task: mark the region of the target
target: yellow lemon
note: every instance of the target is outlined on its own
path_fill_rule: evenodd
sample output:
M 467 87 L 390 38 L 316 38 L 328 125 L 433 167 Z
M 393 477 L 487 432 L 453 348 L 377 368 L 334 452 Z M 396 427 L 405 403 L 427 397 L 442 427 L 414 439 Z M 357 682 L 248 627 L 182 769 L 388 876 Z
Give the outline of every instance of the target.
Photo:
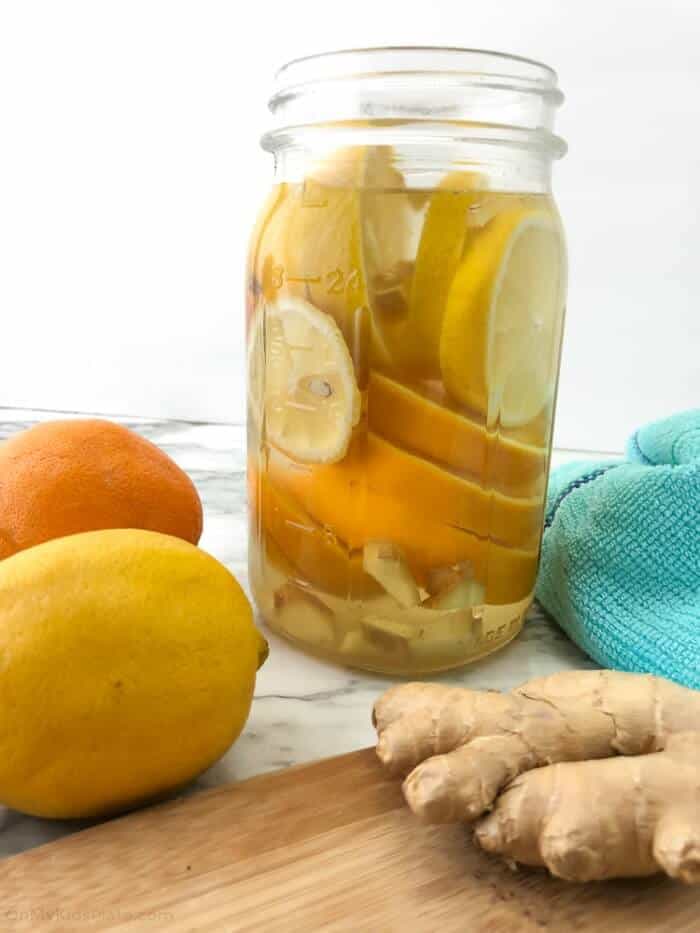
M 234 577 L 214 558 L 183 540 L 149 531 L 119 529 L 89 532 L 53 540 L 19 553 L 0 563 L 0 652 L 4 666 L 0 682 L 0 799 L 3 804 L 37 816 L 64 818 L 96 816 L 128 808 L 182 786 L 216 761 L 239 735 L 249 712 L 257 668 L 266 655 L 267 646 L 253 625 L 251 606 Z
M 486 416 L 489 426 L 520 427 L 536 418 L 551 399 L 556 379 L 556 360 L 563 316 L 564 245 L 559 222 L 552 214 L 525 206 L 500 211 L 470 242 L 450 288 L 440 341 L 440 363 L 446 388 L 458 401 Z

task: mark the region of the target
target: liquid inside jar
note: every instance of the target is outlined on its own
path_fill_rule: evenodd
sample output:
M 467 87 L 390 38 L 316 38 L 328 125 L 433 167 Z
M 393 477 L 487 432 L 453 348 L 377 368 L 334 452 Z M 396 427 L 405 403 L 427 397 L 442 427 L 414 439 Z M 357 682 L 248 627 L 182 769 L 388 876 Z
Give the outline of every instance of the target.
M 480 171 L 447 171 L 431 189 L 408 186 L 391 147 L 359 147 L 336 151 L 310 164 L 303 181 L 276 185 L 259 217 L 249 255 L 248 293 L 250 573 L 254 597 L 269 627 L 308 650 L 348 665 L 397 674 L 428 673 L 461 665 L 503 646 L 517 634 L 532 597 L 538 561 L 564 306 L 565 258 L 560 220 L 549 195 L 494 190 Z

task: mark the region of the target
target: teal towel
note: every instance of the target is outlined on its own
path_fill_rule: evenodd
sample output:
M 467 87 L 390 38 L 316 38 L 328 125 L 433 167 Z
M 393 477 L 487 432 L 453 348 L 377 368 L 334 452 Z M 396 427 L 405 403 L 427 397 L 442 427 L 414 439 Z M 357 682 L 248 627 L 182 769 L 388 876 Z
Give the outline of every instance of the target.
M 582 649 L 603 666 L 661 675 L 700 690 L 700 408 L 640 428 L 630 439 L 624 460 L 569 463 L 552 472 L 549 483 L 540 569 L 536 594 L 543 606 Z

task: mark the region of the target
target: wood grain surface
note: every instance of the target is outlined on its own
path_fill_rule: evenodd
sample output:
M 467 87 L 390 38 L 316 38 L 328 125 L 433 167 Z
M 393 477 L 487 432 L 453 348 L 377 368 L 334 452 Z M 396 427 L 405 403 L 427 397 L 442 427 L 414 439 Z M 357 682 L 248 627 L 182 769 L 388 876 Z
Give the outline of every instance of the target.
M 465 826 L 425 827 L 405 807 L 398 783 L 385 776 L 370 749 L 230 785 L 130 814 L 0 862 L 0 930 L 63 931 L 70 933 L 99 930 L 237 933 L 241 931 L 352 931 L 356 933 L 528 933 L 532 931 L 576 931 L 697 933 L 700 929 L 700 891 L 661 878 L 587 885 L 564 884 L 534 870 L 515 871 L 475 850 Z

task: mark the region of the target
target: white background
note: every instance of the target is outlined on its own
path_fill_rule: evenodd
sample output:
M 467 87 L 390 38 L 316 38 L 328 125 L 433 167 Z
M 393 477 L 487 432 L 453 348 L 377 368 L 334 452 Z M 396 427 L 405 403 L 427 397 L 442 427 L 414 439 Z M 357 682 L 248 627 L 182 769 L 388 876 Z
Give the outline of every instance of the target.
M 242 3 L 238 0 L 0 0 L 0 311 L 2 324 L 0 404 L 230 421 L 243 418 L 243 257 L 252 218 L 270 180 L 271 164 L 257 142 L 268 121 L 266 101 L 275 67 L 293 57 L 331 48 L 386 44 L 454 44 L 499 49 L 542 59 L 557 68 L 567 99 L 556 127 L 571 145 L 568 157 L 555 168 L 555 191 L 567 226 L 571 257 L 570 295 L 557 431 L 559 446 L 617 451 L 636 424 L 697 403 L 700 398 L 700 194 L 700 4 L 693 0 L 494 0 L 416 3 L 374 0 Z

